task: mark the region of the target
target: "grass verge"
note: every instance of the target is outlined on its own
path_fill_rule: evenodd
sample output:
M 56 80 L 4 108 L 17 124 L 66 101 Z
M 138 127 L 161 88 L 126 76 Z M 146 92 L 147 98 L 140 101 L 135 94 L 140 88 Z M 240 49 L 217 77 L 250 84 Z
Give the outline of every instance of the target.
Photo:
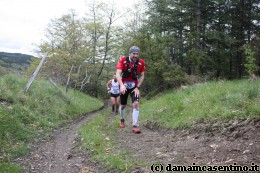
M 169 128 L 178 128 L 186 126 L 191 126 L 194 121 L 203 120 L 213 120 L 211 119 L 228 120 L 235 117 L 246 118 L 260 117 L 260 80 L 250 82 L 247 80 L 237 80 L 235 81 L 217 81 L 189 86 L 184 89 L 180 89 L 176 91 L 168 91 L 167 93 L 144 102 L 141 106 L 140 117 L 141 121 L 150 120 L 160 122 L 162 126 Z
M 107 170 L 111 170 L 115 169 L 125 173 L 130 172 L 133 165 L 137 165 L 137 162 L 130 158 L 131 154 L 129 151 L 123 150 L 117 145 L 115 137 L 116 136 L 116 132 L 118 128 L 120 120 L 119 116 L 113 120 L 109 120 L 110 112 L 111 111 L 105 110 L 101 112 L 87 124 L 79 130 L 82 137 L 82 144 L 86 149 L 91 151 L 93 161 L 97 161 L 103 165 Z
M 28 80 L 25 78 L 12 75 L 8 75 L 0 78 L 0 166 L 1 170 L 8 170 L 14 168 L 10 172 L 14 173 L 15 166 L 13 164 L 9 164 L 14 159 L 30 151 L 28 144 L 38 137 L 46 134 L 60 125 L 71 121 L 84 113 L 99 109 L 103 104 L 101 101 L 74 90 L 70 90 L 66 93 L 64 88 L 60 86 L 56 87 L 48 81 L 43 81 L 39 80 L 33 82 L 28 93 L 24 94 L 24 89 Z
M 179 128 L 191 126 L 194 121 L 203 120 L 212 120 L 216 119 L 223 120 L 228 120 L 236 117 L 253 118 L 260 116 L 260 103 L 260 81 L 250 82 L 246 80 L 240 80 L 238 81 L 221 81 L 205 83 L 186 87 L 186 88 L 167 92 L 148 100 L 142 99 L 140 114 L 140 119 L 141 123 L 147 120 L 153 120 L 161 123 L 162 126 L 169 128 Z M 115 169 L 121 172 L 130 172 L 135 165 L 146 167 L 150 164 L 148 163 L 139 163 L 135 160 L 132 160 L 130 151 L 124 151 L 118 146 L 115 138 L 118 127 L 119 118 L 109 123 L 109 118 L 110 111 L 104 111 L 94 118 L 87 124 L 81 128 L 82 142 L 84 147 L 92 152 L 92 159 L 101 163 L 109 169 Z

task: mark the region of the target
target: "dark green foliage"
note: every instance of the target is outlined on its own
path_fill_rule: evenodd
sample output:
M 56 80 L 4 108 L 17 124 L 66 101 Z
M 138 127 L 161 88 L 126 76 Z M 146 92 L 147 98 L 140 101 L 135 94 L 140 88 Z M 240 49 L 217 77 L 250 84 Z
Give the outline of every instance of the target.
M 97 19 L 102 19 L 102 17 L 93 18 L 92 10 L 91 9 L 82 21 L 73 11 L 56 20 L 52 20 L 47 31 L 47 41 L 40 45 L 41 52 L 49 52 L 50 56 L 43 67 L 40 76 L 45 78 L 51 78 L 59 84 L 66 85 L 70 72 L 70 80 L 68 84 L 69 88 L 79 89 L 96 97 L 106 98 L 105 84 L 116 70 L 115 65 L 118 59 L 122 55 L 128 55 L 129 47 L 133 45 L 139 46 L 141 49 L 140 57 L 144 59 L 147 67 L 147 71 L 145 75 L 145 81 L 142 87 L 144 94 L 182 85 L 187 83 L 193 83 L 202 79 L 233 79 L 242 78 L 248 75 L 245 65 L 247 63 L 245 50 L 243 49 L 244 45 L 250 43 L 253 52 L 255 56 L 256 75 L 259 75 L 260 58 L 259 49 L 259 2 L 256 0 L 245 0 L 241 1 L 229 0 L 175 0 L 146 0 L 146 7 L 145 15 L 141 14 L 138 7 L 134 8 L 131 15 L 127 16 L 127 23 L 122 27 L 109 26 L 108 21 Z M 86 70 L 90 80 L 82 90 L 81 83 L 86 76 Z M 95 6 L 96 11 L 102 10 Z M 70 71 L 73 64 L 73 69 Z
M 148 9 L 146 13 L 149 16 L 148 21 L 149 28 L 148 32 L 153 38 L 159 35 L 163 38 L 159 40 L 154 40 L 154 44 L 163 45 L 165 50 L 159 57 L 170 57 L 170 59 L 180 65 L 185 72 L 192 75 L 208 76 L 211 78 L 240 78 L 247 74 L 244 64 L 246 60 L 243 48 L 243 45 L 259 38 L 259 2 L 255 0 L 249 1 L 234 1 L 220 0 L 216 1 L 206 0 L 199 0 L 189 1 L 191 0 L 175 1 L 147 0 L 147 5 Z M 257 52 L 258 48 L 254 47 L 251 51 Z M 259 66 L 259 60 L 257 60 L 256 66 Z
M 252 51 L 252 50 L 249 45 L 244 45 L 245 52 L 246 56 L 246 60 L 245 67 L 249 75 L 252 76 L 254 75 L 258 68 L 256 64 L 256 59 L 253 52 Z

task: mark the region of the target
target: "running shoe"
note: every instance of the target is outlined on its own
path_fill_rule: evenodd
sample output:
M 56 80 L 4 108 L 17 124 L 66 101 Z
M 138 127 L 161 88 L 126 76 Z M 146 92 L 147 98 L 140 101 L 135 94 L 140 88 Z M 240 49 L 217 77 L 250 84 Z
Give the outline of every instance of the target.
M 125 128 L 124 119 L 121 119 L 120 128 Z
M 135 133 L 141 133 L 141 130 L 139 128 L 135 127 L 133 127 L 132 132 Z

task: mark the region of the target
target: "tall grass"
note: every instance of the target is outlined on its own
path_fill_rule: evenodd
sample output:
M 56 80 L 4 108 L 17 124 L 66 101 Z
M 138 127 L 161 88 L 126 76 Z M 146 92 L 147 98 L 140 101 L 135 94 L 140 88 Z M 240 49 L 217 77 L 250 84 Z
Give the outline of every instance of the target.
M 34 81 L 28 93 L 24 94 L 24 89 L 28 80 L 28 79 L 11 75 L 0 77 L 0 98 L 1 102 L 0 107 L 0 163 L 9 162 L 13 159 L 28 152 L 29 150 L 28 143 L 38 136 L 50 131 L 54 128 L 62 124 L 70 121 L 83 114 L 100 108 L 103 104 L 100 100 L 95 99 L 77 91 L 71 90 L 65 93 L 65 88 L 60 86 L 56 87 L 47 81 Z
M 149 100 L 142 99 L 140 107 L 140 123 L 142 123 L 146 120 L 152 120 L 157 122 L 161 122 L 161 125 L 168 128 L 173 128 L 186 127 L 191 125 L 193 121 L 201 120 L 210 120 L 214 119 L 225 120 L 237 117 L 247 117 L 252 118 L 260 116 L 260 80 L 251 83 L 246 80 L 240 80 L 238 81 L 219 81 L 189 86 L 184 89 L 174 90 L 163 93 Z M 105 166 L 111 169 L 116 169 L 122 172 L 131 172 L 132 168 L 138 166 L 146 166 L 151 163 L 141 163 L 131 159 L 131 151 L 122 151 L 116 142 L 115 136 L 118 128 L 119 117 L 110 122 L 108 119 L 109 111 L 102 111 L 100 115 L 94 118 L 87 124 L 81 128 L 81 133 L 83 146 L 92 152 L 93 159 L 99 161 Z
M 215 118 L 222 120 L 229 119 L 236 117 L 255 117 L 260 116 L 260 80 L 250 82 L 247 80 L 238 80 L 236 81 L 218 81 L 195 85 L 175 91 L 169 91 L 164 95 L 144 102 L 141 106 L 140 117 L 142 121 L 147 120 L 147 119 L 161 122 L 163 126 L 171 128 L 177 127 L 188 126 L 194 121 L 201 120 L 209 120 Z

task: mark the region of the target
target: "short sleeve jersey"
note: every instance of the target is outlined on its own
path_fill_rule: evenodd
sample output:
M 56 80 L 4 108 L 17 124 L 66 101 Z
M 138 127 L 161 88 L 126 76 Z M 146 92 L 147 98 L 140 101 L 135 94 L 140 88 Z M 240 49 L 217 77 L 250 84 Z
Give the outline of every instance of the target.
M 122 70 L 122 72 L 126 71 L 127 69 L 127 61 L 125 56 L 122 56 L 119 60 L 117 66 L 116 64 L 116 69 Z M 146 67 L 144 61 L 144 60 L 139 58 L 139 60 L 136 72 L 137 74 L 137 75 L 141 73 L 146 71 Z M 138 80 L 133 80 L 132 76 L 133 74 L 130 75 L 130 76 L 126 78 L 122 78 L 122 82 L 124 83 L 125 82 L 129 82 L 133 81 L 135 82 L 135 86 L 137 86 L 138 82 Z M 130 66 L 132 70 L 134 67 L 135 62 L 130 61 L 129 66 L 129 68 Z

